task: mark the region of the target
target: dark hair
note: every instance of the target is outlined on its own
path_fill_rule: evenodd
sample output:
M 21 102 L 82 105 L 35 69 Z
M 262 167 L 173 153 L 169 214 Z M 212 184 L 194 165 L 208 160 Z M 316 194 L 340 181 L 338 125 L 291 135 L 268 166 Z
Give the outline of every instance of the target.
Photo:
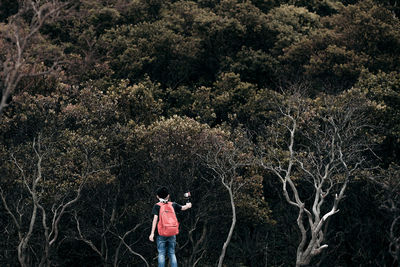
M 169 195 L 168 189 L 164 186 L 159 188 L 158 188 L 156 192 L 157 196 L 164 199 Z

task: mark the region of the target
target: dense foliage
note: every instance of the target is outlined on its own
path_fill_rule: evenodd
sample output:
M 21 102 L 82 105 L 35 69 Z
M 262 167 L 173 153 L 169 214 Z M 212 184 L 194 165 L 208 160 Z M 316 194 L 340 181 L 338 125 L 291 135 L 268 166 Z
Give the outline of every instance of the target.
M 400 262 L 400 23 L 398 1 L 368 0 L 280 1 L 246 0 L 84 0 L 62 1 L 14 1 L 0 1 L 0 84 L 2 100 L 0 104 L 0 266 L 156 266 L 156 247 L 149 240 L 152 207 L 156 201 L 154 190 L 161 185 L 169 185 L 172 200 L 182 204 L 184 191 L 192 191 L 193 209 L 180 213 L 181 231 L 178 237 L 177 256 L 181 266 L 214 266 L 217 262 L 230 227 L 232 215 L 230 197 L 235 199 L 237 222 L 224 261 L 225 266 L 295 266 L 302 237 L 296 222 L 300 216 L 296 207 L 317 211 L 312 199 L 324 200 L 318 208 L 322 218 L 337 200 L 338 206 L 318 236 L 327 246 L 311 254 L 309 266 L 397 266 Z M 304 207 L 289 204 L 280 177 L 286 167 Z M 224 187 L 225 181 L 232 181 L 233 196 Z M 346 190 L 340 202 L 334 197 L 344 186 Z M 330 178 L 318 188 L 315 177 Z M 291 126 L 296 128 L 294 139 L 290 140 Z M 41 16 L 35 15 L 41 6 Z

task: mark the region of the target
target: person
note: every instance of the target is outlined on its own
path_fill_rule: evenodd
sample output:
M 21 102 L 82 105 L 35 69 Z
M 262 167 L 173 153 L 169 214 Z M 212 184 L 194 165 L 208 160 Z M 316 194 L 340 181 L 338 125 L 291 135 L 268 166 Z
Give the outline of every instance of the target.
M 153 219 L 152 224 L 151 232 L 149 238 L 150 241 L 154 242 L 155 235 L 156 237 L 156 241 L 158 253 L 158 267 L 164 267 L 166 259 L 166 252 L 168 252 L 168 256 L 172 267 L 177 267 L 177 261 L 175 253 L 176 239 L 176 235 L 170 236 L 162 236 L 156 233 L 156 229 L 158 221 L 160 209 L 160 204 L 155 204 L 152 210 Z M 167 187 L 160 187 L 156 192 L 156 196 L 160 203 L 168 203 L 170 196 Z M 174 209 L 175 213 L 182 211 L 188 210 L 192 207 L 192 203 L 187 203 L 182 206 L 172 201 L 172 205 Z

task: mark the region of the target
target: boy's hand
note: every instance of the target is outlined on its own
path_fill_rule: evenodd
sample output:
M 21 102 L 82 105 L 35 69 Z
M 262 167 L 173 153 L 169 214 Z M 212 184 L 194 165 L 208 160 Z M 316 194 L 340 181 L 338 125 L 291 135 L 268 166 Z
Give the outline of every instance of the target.
M 193 205 L 189 202 L 187 203 L 183 206 L 182 207 L 182 211 L 184 211 L 191 208 L 192 206 Z
M 149 236 L 149 240 L 152 242 L 154 242 L 154 234 L 152 234 Z

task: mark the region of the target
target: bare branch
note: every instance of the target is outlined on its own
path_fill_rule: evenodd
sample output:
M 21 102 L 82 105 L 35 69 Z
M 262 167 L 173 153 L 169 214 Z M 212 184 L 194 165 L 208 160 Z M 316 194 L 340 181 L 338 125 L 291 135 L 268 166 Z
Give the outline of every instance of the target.
M 4 195 L 3 189 L 0 186 L 0 196 L 2 200 L 3 205 L 7 212 L 11 217 L 18 230 L 19 239 L 21 240 L 22 238 L 22 233 L 20 231 L 21 227 L 20 224 L 15 216 L 11 211 L 8 205 Z
M 68 207 L 69 207 L 78 201 L 81 195 L 81 192 L 84 185 L 86 181 L 86 178 L 80 185 L 77 192 L 76 196 L 65 204 L 64 203 L 61 207 L 61 211 L 57 214 L 57 213 L 54 214 L 53 219 L 52 229 L 50 235 L 54 237 L 49 241 L 50 246 L 54 244 L 58 237 L 59 231 L 58 229 L 61 218 L 65 212 Z
M 137 224 L 135 227 L 125 233 L 122 237 L 119 235 L 115 233 L 113 233 L 115 236 L 119 238 L 121 243 L 127 248 L 130 253 L 141 258 L 144 262 L 147 267 L 149 267 L 150 266 L 146 259 L 140 254 L 134 251 L 125 241 L 126 236 L 133 232 L 137 230 L 142 224 Z
M 69 2 L 52 1 L 48 0 L 44 2 L 40 1 L 26 0 L 21 2 L 20 8 L 19 12 L 10 18 L 6 30 L 0 32 L 0 36 L 10 41 L 6 47 L 6 57 L 0 69 L 0 76 L 3 81 L 1 90 L 0 111 L 0 116 L 8 104 L 9 99 L 16 89 L 22 78 L 27 77 L 32 77 L 46 75 L 52 73 L 61 62 L 57 59 L 54 61 L 52 66 L 43 71 L 36 71 L 34 64 L 40 62 L 40 58 L 36 60 L 39 62 L 30 62 L 28 59 L 35 56 L 31 55 L 30 46 L 35 44 L 36 37 L 40 35 L 39 31 L 48 19 L 59 16 L 59 12 L 68 6 Z M 26 12 L 33 12 L 29 25 L 24 25 L 23 18 Z
M 74 218 L 77 225 L 78 235 L 79 233 L 79 239 L 77 240 L 80 240 L 87 244 L 93 251 L 103 259 L 104 259 L 102 254 L 93 243 L 93 242 L 85 238 L 82 233 L 80 226 L 80 223 L 78 218 L 76 212 L 74 214 Z
M 327 245 L 323 244 L 324 238 L 323 226 L 325 226 L 328 218 L 338 212 L 338 205 L 343 198 L 348 183 L 352 174 L 360 168 L 363 160 L 359 158 L 360 153 L 368 148 L 357 137 L 358 132 L 362 129 L 362 117 L 351 106 L 341 109 L 334 106 L 338 103 L 327 96 L 324 104 L 326 105 L 320 115 L 316 110 L 320 106 L 312 107 L 313 102 L 297 94 L 285 96 L 287 103 L 277 102 L 277 109 L 281 116 L 271 128 L 273 143 L 265 145 L 266 150 L 259 159 L 260 166 L 274 174 L 282 183 L 282 192 L 287 202 L 298 209 L 297 225 L 301 235 L 301 239 L 297 248 L 296 266 L 308 265 L 313 257 L 325 249 Z M 312 214 L 307 208 L 305 203 L 301 200 L 295 179 L 312 182 L 314 189 L 312 207 Z M 327 205 L 325 197 L 338 187 L 338 191 L 328 212 L 322 213 L 322 205 Z M 304 224 L 308 218 L 308 226 Z M 349 164 L 354 167 L 349 169 Z M 297 136 L 301 136 L 298 141 Z M 286 147 L 281 146 L 286 143 Z
M 245 160 L 243 157 L 245 151 L 240 149 L 240 145 L 224 140 L 215 138 L 213 141 L 214 151 L 211 151 L 206 155 L 205 160 L 207 167 L 213 170 L 215 178 L 220 180 L 222 185 L 224 186 L 229 195 L 232 214 L 232 222 L 226 239 L 223 245 L 218 263 L 218 267 L 222 266 L 225 256 L 227 248 L 231 240 L 236 223 L 236 214 L 235 195 L 243 184 L 238 181 L 238 177 L 237 170 L 242 167 L 250 164 L 250 160 Z

